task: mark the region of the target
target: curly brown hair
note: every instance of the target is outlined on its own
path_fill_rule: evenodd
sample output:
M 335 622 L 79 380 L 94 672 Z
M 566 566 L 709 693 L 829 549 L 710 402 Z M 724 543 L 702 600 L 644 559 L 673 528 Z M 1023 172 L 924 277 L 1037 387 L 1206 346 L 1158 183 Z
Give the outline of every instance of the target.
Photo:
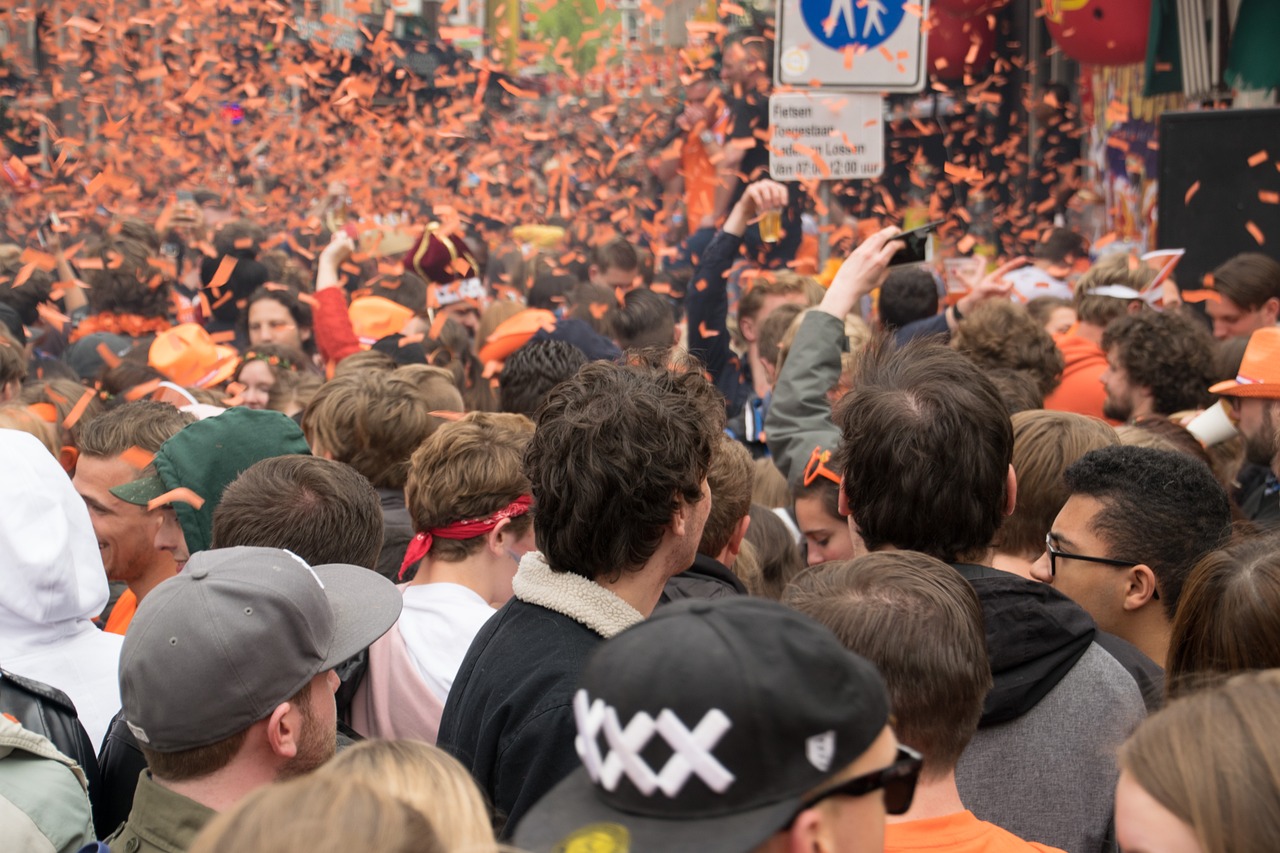
M 171 307 L 169 282 L 165 280 L 161 271 L 151 263 L 151 251 L 143 242 L 121 238 L 100 243 L 87 253 L 103 260 L 103 269 L 84 270 L 85 283 L 89 285 L 87 296 L 90 308 L 95 313 L 132 314 L 148 318 L 163 318 L 168 316 Z
M 1065 366 L 1063 357 L 1048 332 L 1034 320 L 1024 306 L 1002 301 L 990 301 L 982 304 L 961 320 L 951 345 L 984 370 L 1003 368 L 1026 371 L 1034 376 L 1042 394 L 1049 395 L 1059 384 Z
M 538 413 L 536 430 L 526 452 L 524 464 L 534 500 L 536 542 L 553 571 L 575 573 L 591 579 L 620 577 L 624 572 L 640 570 L 656 551 L 680 501 L 692 504 L 704 498 L 702 490 L 724 422 L 723 400 L 699 371 L 675 371 L 644 364 L 591 363 L 552 391 Z
M 1105 330 L 1102 345 L 1109 358 L 1114 349 L 1117 364 L 1124 369 L 1133 384 L 1151 390 L 1155 413 L 1166 415 L 1185 410 L 1206 407 L 1212 400 L 1207 390 L 1212 382 L 1215 370 L 1215 341 L 1202 323 L 1181 313 L 1148 311 L 1114 320 Z

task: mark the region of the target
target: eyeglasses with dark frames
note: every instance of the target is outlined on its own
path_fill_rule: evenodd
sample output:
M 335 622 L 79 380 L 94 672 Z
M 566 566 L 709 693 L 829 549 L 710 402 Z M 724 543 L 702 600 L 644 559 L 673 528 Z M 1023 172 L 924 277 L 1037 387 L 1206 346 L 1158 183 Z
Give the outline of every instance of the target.
M 885 803 L 887 814 L 902 815 L 910 808 L 923 761 L 921 753 L 899 744 L 896 760 L 891 765 L 876 771 L 855 777 L 824 790 L 806 799 L 797 810 L 796 815 L 833 796 L 859 797 L 883 788 L 885 795 Z
M 1066 552 L 1055 548 L 1052 541 L 1052 533 L 1047 533 L 1045 542 L 1050 564 L 1050 573 L 1052 577 L 1056 577 L 1056 562 L 1058 558 L 1071 559 L 1118 567 L 1127 567 L 1137 565 L 1140 561 L 1115 559 L 1083 555 Z M 1159 600 L 1160 596 L 1157 588 L 1152 594 L 1153 600 Z

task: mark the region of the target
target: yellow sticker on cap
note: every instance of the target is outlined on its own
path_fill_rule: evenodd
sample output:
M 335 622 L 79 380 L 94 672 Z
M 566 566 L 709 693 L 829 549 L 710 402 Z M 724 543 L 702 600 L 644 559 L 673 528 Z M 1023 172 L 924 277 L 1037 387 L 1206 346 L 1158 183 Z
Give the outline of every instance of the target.
M 622 825 L 610 823 L 598 823 L 582 827 L 560 841 L 554 849 L 555 853 L 630 853 L 630 832 Z

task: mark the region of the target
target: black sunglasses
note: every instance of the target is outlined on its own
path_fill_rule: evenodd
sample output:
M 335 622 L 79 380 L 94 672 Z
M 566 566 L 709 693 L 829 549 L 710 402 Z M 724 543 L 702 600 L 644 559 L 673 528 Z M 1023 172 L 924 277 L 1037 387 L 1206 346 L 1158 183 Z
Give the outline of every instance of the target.
M 803 801 L 796 815 L 833 796 L 844 796 L 857 797 L 882 789 L 885 793 L 886 812 L 891 815 L 902 815 L 910 808 L 923 761 L 921 753 L 899 744 L 896 760 L 887 767 L 848 780 L 825 790 Z
M 1071 559 L 1118 567 L 1125 567 L 1137 565 L 1139 561 L 1129 561 L 1075 554 L 1056 549 L 1052 542 L 1052 532 L 1046 535 L 1046 550 L 1050 558 L 1050 569 L 1051 577 L 1056 577 L 1056 562 L 1058 558 Z M 1155 589 L 1152 594 L 1152 600 L 1160 600 L 1159 590 Z

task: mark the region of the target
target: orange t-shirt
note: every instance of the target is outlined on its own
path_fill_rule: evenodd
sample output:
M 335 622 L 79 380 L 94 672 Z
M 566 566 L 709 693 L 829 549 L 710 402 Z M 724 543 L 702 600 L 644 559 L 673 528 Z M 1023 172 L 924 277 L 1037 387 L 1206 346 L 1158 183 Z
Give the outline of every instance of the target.
M 1060 849 L 1025 841 L 993 824 L 979 820 L 968 810 L 941 817 L 887 824 L 885 842 L 885 853 L 928 850 L 937 853 L 1062 853 Z
M 711 161 L 699 133 L 690 132 L 687 136 L 681 149 L 681 159 L 680 172 L 684 180 L 685 192 L 685 215 L 691 231 L 696 229 L 703 218 L 714 214 L 717 183 L 717 168 Z M 728 119 L 723 111 L 709 129 L 722 143 Z
M 112 609 L 103 631 L 114 634 L 124 635 L 136 612 L 138 602 L 132 590 L 126 589 L 120 596 Z

